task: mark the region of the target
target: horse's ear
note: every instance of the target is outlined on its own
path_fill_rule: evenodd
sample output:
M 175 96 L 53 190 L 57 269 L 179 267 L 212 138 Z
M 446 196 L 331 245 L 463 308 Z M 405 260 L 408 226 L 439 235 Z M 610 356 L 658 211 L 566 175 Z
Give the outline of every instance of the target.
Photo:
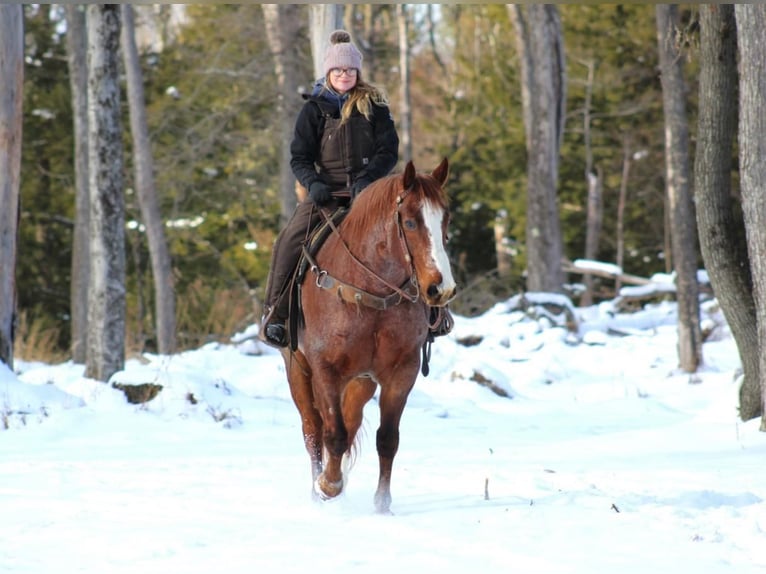
M 443 187 L 446 182 L 448 177 L 449 171 L 449 167 L 447 158 L 445 157 L 440 164 L 436 167 L 432 173 L 432 177 Z
M 411 188 L 414 184 L 416 180 L 416 171 L 413 163 L 410 159 L 406 165 L 403 176 L 403 189 L 407 190 Z

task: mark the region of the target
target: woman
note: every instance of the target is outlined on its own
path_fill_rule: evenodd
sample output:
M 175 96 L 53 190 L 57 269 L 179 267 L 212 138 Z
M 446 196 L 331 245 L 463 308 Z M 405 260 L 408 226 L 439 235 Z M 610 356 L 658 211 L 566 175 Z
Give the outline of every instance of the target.
M 291 150 L 291 167 L 298 182 L 308 190 L 308 197 L 297 206 L 291 218 L 276 240 L 272 255 L 271 269 L 267 283 L 264 312 L 260 333 L 262 341 L 277 347 L 286 347 L 287 341 L 288 292 L 290 280 L 300 255 L 303 243 L 320 219 L 319 208 L 334 209 L 351 201 L 372 182 L 389 174 L 397 163 L 399 140 L 384 91 L 363 81 L 361 74 L 362 54 L 350 40 L 347 31 L 337 30 L 330 35 L 330 44 L 325 53 L 323 64 L 325 75 L 314 87 L 312 94 L 303 96 L 306 101 L 296 121 Z M 334 197 L 332 193 L 344 191 L 348 197 Z

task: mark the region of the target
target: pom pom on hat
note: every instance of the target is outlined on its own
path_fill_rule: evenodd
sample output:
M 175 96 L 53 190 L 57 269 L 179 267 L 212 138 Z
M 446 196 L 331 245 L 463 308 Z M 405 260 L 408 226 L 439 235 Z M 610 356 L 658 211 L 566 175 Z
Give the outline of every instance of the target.
M 350 34 L 344 30 L 335 30 L 330 36 L 330 45 L 325 52 L 324 61 L 324 72 L 326 76 L 332 68 L 354 68 L 361 71 L 363 55 L 351 41 Z

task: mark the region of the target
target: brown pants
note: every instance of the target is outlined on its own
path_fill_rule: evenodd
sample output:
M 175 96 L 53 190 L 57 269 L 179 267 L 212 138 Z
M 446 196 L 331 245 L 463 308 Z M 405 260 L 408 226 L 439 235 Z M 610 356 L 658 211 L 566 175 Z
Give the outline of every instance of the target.
M 289 221 L 279 234 L 273 247 L 270 271 L 264 298 L 265 308 L 274 310 L 268 323 L 284 322 L 288 318 L 289 310 L 289 297 L 285 296 L 289 288 L 290 280 L 299 260 L 303 245 L 322 218 L 318 208 L 311 200 L 307 199 L 297 205 Z M 333 211 L 337 206 L 337 202 L 333 201 L 325 207 Z

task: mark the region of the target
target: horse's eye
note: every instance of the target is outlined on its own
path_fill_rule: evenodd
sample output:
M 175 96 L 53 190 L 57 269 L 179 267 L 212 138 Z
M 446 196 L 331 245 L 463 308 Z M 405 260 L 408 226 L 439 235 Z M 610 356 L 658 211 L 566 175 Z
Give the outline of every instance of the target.
M 416 223 L 413 219 L 408 219 L 404 221 L 404 225 L 406 229 L 411 231 L 415 229 L 416 229 Z

